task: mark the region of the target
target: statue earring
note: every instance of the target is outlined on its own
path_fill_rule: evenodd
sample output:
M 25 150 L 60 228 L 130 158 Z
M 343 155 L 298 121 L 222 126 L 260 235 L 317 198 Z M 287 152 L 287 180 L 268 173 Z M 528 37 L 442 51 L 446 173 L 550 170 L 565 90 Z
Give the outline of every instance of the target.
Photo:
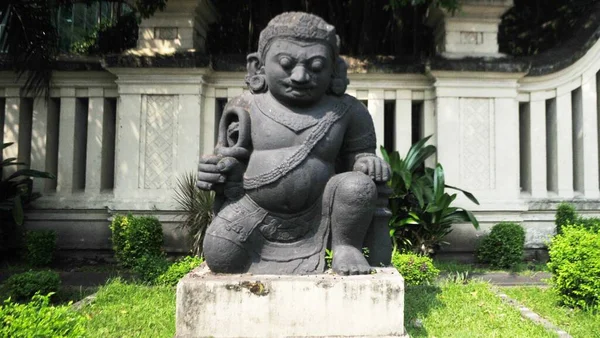
M 256 74 L 251 76 L 250 76 L 247 82 L 249 86 L 253 93 L 258 93 L 262 92 L 266 90 L 266 83 L 265 76 L 262 74 Z

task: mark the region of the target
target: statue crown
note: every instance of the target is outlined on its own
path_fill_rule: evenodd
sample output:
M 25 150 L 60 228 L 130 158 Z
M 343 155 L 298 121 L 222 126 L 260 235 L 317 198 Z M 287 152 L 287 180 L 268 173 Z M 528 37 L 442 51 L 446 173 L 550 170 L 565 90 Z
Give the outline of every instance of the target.
M 312 14 L 301 12 L 285 12 L 274 17 L 260 34 L 258 48 L 259 55 L 263 57 L 271 41 L 276 38 L 285 38 L 302 40 L 323 42 L 331 47 L 335 58 L 339 53 L 339 39 L 336 34 L 335 27 L 329 24 L 321 18 Z

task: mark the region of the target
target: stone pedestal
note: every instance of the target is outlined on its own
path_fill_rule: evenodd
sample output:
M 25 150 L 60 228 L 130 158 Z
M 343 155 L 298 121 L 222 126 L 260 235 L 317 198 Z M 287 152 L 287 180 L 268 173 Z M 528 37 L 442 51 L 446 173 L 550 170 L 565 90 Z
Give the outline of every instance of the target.
M 373 337 L 408 337 L 404 329 L 404 280 L 394 268 L 379 268 L 375 274 L 359 276 L 342 276 L 329 274 L 300 276 L 296 275 L 283 276 L 267 275 L 214 275 L 204 264 L 179 281 L 177 288 L 176 337 Z
M 447 58 L 482 57 L 496 58 L 504 56 L 497 51 L 499 50 L 497 41 L 498 27 L 501 21 L 501 17 L 513 4 L 513 0 L 462 0 L 460 9 L 453 14 L 432 5 L 427 23 L 434 28 L 435 45 L 437 53 Z

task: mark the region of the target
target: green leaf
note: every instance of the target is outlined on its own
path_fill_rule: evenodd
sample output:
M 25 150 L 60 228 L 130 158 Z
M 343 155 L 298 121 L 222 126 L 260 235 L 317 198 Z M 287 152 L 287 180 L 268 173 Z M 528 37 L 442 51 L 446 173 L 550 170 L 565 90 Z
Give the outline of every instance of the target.
M 7 178 L 7 180 L 11 180 L 12 179 L 20 176 L 33 177 L 53 179 L 57 178 L 52 174 L 47 172 L 45 172 L 32 169 L 22 169 L 17 171 Z
M 474 203 L 478 205 L 480 204 L 473 194 L 469 192 L 464 190 L 450 185 L 446 185 L 447 188 L 450 188 L 461 192 L 470 200 Z
M 434 190 L 434 199 L 437 203 L 442 197 L 444 193 L 445 185 L 445 181 L 443 168 L 439 162 L 436 166 L 434 173 L 433 192 Z
M 12 215 L 15 222 L 19 226 L 23 224 L 24 220 L 24 215 L 22 205 L 22 201 L 20 195 L 17 194 L 14 199 L 14 203 L 12 211 Z

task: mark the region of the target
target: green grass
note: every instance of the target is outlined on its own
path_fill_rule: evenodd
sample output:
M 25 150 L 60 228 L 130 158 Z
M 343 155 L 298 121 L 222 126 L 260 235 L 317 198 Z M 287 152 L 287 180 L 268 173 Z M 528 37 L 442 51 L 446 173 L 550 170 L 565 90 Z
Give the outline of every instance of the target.
M 170 287 L 154 287 L 125 283 L 118 279 L 108 283 L 98 291 L 96 300 L 81 310 L 87 318 L 86 329 L 89 337 L 173 337 L 175 333 L 175 289 Z
M 600 310 L 594 313 L 583 311 L 579 309 L 572 309 L 565 307 L 559 305 L 559 298 L 552 289 L 527 286 L 528 287 L 519 287 L 503 288 L 502 291 L 512 298 L 517 300 L 528 308 L 549 320 L 555 325 L 566 331 L 575 338 L 579 337 L 583 338 L 600 337 Z
M 517 310 L 501 301 L 490 289 L 489 284 L 478 281 L 472 281 L 467 284 L 447 282 L 442 283 L 438 286 L 419 286 L 407 287 L 405 297 L 405 326 L 411 337 L 543 337 L 557 337 L 554 333 L 547 331 L 542 327 L 522 318 Z M 418 320 L 422 325 L 415 325 Z

